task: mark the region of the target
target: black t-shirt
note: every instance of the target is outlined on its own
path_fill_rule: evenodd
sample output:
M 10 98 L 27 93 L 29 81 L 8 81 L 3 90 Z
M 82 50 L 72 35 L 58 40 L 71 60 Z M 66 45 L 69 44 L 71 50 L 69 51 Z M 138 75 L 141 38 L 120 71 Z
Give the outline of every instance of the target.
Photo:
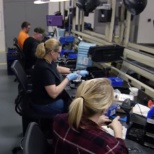
M 31 69 L 32 67 L 35 63 L 37 59 L 35 55 L 36 50 L 37 46 L 39 43 L 37 40 L 32 37 L 28 37 L 25 41 L 23 47 L 23 52 L 25 56 L 25 69 L 28 70 L 26 69 Z
M 47 63 L 44 59 L 40 60 L 41 59 L 37 60 L 36 65 L 35 65 L 32 77 L 33 91 L 32 93 L 33 103 L 38 104 L 48 104 L 53 102 L 55 100 L 60 98 L 58 97 L 55 99 L 53 99 L 50 97 L 45 89 L 45 86 L 52 85 L 59 85 L 61 81 L 59 73 L 57 70 L 57 64 L 54 62 L 50 63 L 52 64 Z

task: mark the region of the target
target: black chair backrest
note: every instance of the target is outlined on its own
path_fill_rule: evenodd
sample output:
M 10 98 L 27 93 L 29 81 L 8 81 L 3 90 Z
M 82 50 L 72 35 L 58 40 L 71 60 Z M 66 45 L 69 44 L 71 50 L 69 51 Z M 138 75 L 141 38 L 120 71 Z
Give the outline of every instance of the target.
M 18 43 L 17 38 L 14 38 L 13 41 L 14 41 L 14 45 L 17 49 L 17 50 L 20 54 L 24 55 L 21 48 L 20 47 Z
M 47 154 L 49 153 L 49 149 L 47 140 L 39 127 L 37 123 L 33 122 L 31 122 L 28 126 L 23 142 L 23 154 Z
M 25 93 L 27 92 L 28 80 L 28 79 L 24 70 L 22 66 L 18 60 L 15 60 L 11 66 L 11 68 L 13 71 L 20 85 L 23 89 Z
M 16 37 L 13 39 L 15 45 L 15 43 L 18 43 L 18 41 Z
M 24 53 L 20 47 L 18 43 L 18 42 L 17 38 L 15 38 L 13 39 L 14 43 L 13 44 L 16 48 L 19 55 L 19 59 L 21 63 L 23 66 L 24 68 L 25 66 L 25 57 Z
M 22 50 L 16 42 L 14 45 L 17 49 L 17 50 L 20 54 L 22 51 Z
M 16 50 L 22 51 L 22 50 L 19 45 L 18 42 L 17 38 L 14 38 L 13 41 L 14 41 L 13 45 L 18 49 Z

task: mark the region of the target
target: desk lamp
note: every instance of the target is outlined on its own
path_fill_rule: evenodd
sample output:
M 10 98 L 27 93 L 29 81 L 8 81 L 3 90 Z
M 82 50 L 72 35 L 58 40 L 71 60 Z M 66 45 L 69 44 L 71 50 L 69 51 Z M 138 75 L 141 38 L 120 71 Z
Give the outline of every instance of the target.
M 125 99 L 122 104 L 121 107 L 121 109 L 125 111 L 127 116 L 127 120 L 126 123 L 129 124 L 130 120 L 130 113 L 131 109 L 135 106 L 136 103 L 135 102 L 130 100 L 131 99 Z

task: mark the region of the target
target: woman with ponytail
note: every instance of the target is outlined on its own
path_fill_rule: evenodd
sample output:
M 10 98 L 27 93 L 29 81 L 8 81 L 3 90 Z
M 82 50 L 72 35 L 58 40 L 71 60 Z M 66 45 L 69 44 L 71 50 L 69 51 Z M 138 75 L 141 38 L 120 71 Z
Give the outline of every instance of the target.
M 48 40 L 43 43 L 40 43 L 37 47 L 36 52 L 35 54 L 38 59 L 35 65 L 32 77 L 33 88 L 32 97 L 33 102 L 32 107 L 37 111 L 42 113 L 55 115 L 59 113 L 63 113 L 66 112 L 67 102 L 65 102 L 63 95 L 63 93 L 64 89 L 71 80 L 75 80 L 78 76 L 78 74 L 76 73 L 71 73 L 70 69 L 65 67 L 59 66 L 57 65 L 56 61 L 60 53 L 62 48 L 60 42 L 57 40 L 52 38 Z M 85 76 L 88 72 L 83 70 L 84 71 L 79 71 L 80 76 Z M 63 74 L 67 74 L 66 79 L 65 77 L 62 81 L 59 73 Z
M 78 87 L 75 99 L 74 99 L 70 105 L 68 114 L 60 114 L 55 117 L 53 129 L 54 135 L 54 141 L 55 145 L 53 146 L 55 154 L 62 154 L 60 153 L 67 154 L 102 154 L 106 153 L 110 154 L 114 153 L 115 154 L 124 154 L 129 153 L 122 138 L 122 126 L 119 121 L 119 117 L 117 117 L 113 120 L 109 126 L 114 132 L 114 136 L 112 136 L 105 131 L 101 126 L 106 124 L 104 123 L 111 121 L 104 115 L 107 109 L 112 105 L 113 99 L 113 89 L 111 85 L 109 80 L 105 78 L 100 78 L 98 79 L 94 79 L 82 82 L 82 84 Z

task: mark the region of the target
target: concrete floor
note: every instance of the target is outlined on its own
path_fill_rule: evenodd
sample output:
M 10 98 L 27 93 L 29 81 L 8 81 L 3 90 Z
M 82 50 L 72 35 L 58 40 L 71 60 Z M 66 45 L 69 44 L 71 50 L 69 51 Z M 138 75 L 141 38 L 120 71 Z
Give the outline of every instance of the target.
M 21 118 L 15 111 L 15 106 L 14 101 L 17 95 L 17 87 L 18 83 L 16 82 L 14 82 L 15 76 L 12 75 L 10 76 L 7 75 L 7 67 L 5 64 L 1 64 L 3 65 L 0 65 L 0 154 L 12 154 L 12 150 L 15 146 L 19 146 L 20 141 L 22 137 L 22 123 Z

